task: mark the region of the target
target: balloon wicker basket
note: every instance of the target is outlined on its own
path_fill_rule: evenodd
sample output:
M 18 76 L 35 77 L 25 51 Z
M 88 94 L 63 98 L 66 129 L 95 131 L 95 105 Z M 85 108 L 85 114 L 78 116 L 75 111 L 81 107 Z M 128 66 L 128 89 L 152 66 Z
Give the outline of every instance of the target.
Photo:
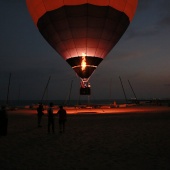
M 80 88 L 80 95 L 90 95 L 91 93 L 91 88 L 89 87 L 83 87 L 85 88 L 81 87 Z

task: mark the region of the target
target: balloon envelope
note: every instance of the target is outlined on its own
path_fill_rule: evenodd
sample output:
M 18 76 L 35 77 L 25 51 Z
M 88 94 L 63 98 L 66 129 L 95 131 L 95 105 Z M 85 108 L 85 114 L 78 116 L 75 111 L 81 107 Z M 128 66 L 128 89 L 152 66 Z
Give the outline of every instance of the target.
M 126 30 L 132 19 L 136 10 L 137 4 L 137 0 L 63 0 L 26 0 L 29 11 L 32 17 L 34 22 L 42 35 L 46 40 L 68 63 L 72 67 L 79 77 L 85 80 L 89 78 L 93 72 L 110 51 L 114 47 Z

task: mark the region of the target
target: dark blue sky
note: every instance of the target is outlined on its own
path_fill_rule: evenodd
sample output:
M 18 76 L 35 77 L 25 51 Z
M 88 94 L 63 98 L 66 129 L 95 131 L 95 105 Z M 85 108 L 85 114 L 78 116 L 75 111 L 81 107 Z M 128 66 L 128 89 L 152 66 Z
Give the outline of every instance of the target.
M 128 98 L 134 97 L 127 80 L 131 80 L 130 81 L 138 98 L 170 98 L 170 19 L 170 0 L 139 0 L 137 11 L 135 16 L 131 24 L 121 39 L 95 71 L 90 80 L 92 87 L 92 92 L 91 99 L 111 99 L 124 98 L 123 92 L 120 84 L 119 75 L 121 78 Z M 51 78 L 48 90 L 48 99 L 66 99 L 69 92 L 71 82 L 73 79 L 73 86 L 71 95 L 71 99 L 79 99 L 79 84 L 80 80 L 72 69 L 53 49 L 42 37 L 34 24 L 29 14 L 24 0 L 0 0 L 0 74 L 0 99 L 6 99 L 7 93 L 9 74 L 12 73 L 9 99 L 18 99 L 19 91 L 20 88 L 20 99 L 41 99 L 45 87 L 49 77 L 51 74 Z

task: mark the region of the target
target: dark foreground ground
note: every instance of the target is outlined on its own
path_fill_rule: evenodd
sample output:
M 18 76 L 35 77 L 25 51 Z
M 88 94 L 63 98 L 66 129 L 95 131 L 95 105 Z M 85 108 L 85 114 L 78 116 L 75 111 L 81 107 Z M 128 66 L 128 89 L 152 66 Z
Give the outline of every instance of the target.
M 59 133 L 58 126 L 58 119 L 56 118 L 55 134 L 47 134 L 47 119 L 46 115 L 43 117 L 42 128 L 37 128 L 37 118 L 35 114 L 24 114 L 9 113 L 9 122 L 8 135 L 5 137 L 0 137 L 0 170 L 51 170 L 57 169 L 60 170 L 170 170 L 170 112 L 166 111 L 152 112 L 145 112 L 137 113 L 105 114 L 82 114 L 68 115 L 68 118 L 66 126 L 66 132 L 62 134 Z

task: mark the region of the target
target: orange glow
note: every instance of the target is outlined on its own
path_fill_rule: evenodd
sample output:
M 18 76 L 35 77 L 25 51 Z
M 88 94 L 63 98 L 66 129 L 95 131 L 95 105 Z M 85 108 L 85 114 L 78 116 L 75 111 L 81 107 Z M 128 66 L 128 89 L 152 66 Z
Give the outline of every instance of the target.
M 170 107 L 164 106 L 160 106 L 144 105 L 123 107 L 110 108 L 110 105 L 103 105 L 99 107 L 101 108 L 94 108 L 92 105 L 91 107 L 89 106 L 85 108 L 84 109 L 84 104 L 82 109 L 81 106 L 82 105 L 76 105 L 76 107 L 70 107 L 72 106 L 66 107 L 65 105 L 64 109 L 66 109 L 68 115 L 69 114 L 106 114 L 134 114 L 134 115 L 143 113 L 146 114 L 146 113 L 149 114 L 149 113 L 154 115 L 154 113 L 162 115 L 164 113 L 168 113 L 168 115 L 170 111 Z M 9 114 L 15 114 L 24 115 L 37 114 L 36 108 L 38 107 L 34 106 L 33 107 L 30 111 L 29 106 L 25 106 L 25 108 L 23 109 L 17 109 L 17 111 L 16 112 L 9 110 Z M 58 110 L 58 107 L 56 106 L 53 107 L 55 114 Z M 45 110 L 44 112 L 45 116 L 47 114 L 47 110 Z M 46 105 L 45 108 L 47 107 Z
M 82 58 L 81 67 L 82 71 L 84 71 L 86 67 L 86 57 L 85 53 L 82 53 Z

